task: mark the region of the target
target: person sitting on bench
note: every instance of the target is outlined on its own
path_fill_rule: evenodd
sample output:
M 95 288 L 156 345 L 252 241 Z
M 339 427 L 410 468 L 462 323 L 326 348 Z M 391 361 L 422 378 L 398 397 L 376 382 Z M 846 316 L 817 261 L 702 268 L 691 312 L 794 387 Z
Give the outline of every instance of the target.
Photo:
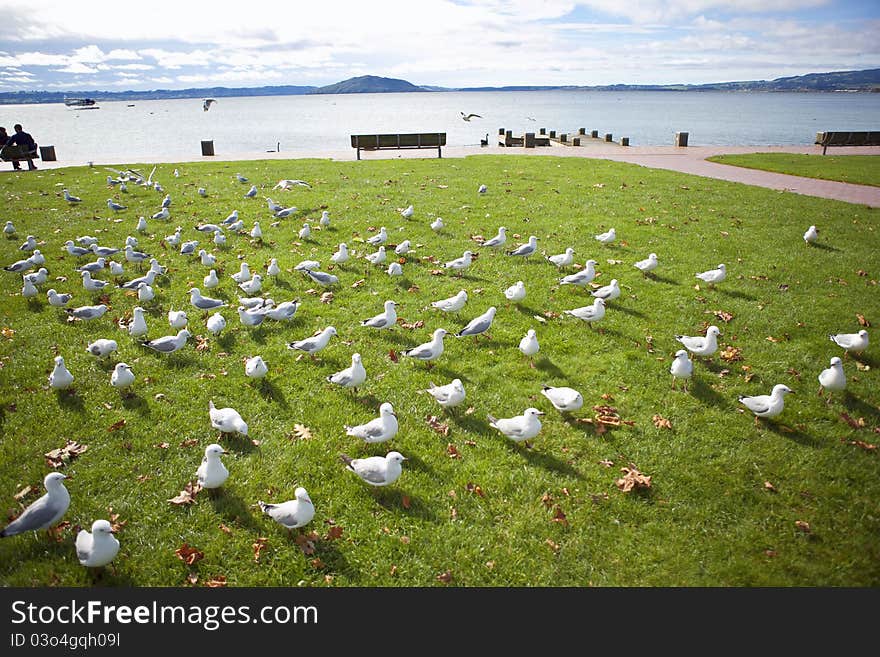
M 36 154 L 37 146 L 32 136 L 28 133 L 24 132 L 21 124 L 14 124 L 15 134 L 8 138 L 6 142 L 6 146 L 18 145 L 23 152 L 24 157 L 27 159 L 29 171 L 37 168 L 33 163 L 31 155 Z M 20 170 L 20 163 L 17 161 L 12 161 L 13 169 Z

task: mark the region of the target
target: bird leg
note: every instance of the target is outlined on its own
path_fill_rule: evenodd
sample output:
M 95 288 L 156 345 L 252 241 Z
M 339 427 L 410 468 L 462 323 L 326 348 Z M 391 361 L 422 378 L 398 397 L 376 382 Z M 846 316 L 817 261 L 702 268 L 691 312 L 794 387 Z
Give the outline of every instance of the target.
M 820 385 L 820 387 L 816 396 L 823 397 L 824 387 Z
M 754 417 L 754 421 L 755 427 L 759 427 L 759 422 L 758 417 L 756 414 Z
M 672 390 L 676 390 L 676 379 L 674 375 L 672 378 L 672 384 L 671 388 Z

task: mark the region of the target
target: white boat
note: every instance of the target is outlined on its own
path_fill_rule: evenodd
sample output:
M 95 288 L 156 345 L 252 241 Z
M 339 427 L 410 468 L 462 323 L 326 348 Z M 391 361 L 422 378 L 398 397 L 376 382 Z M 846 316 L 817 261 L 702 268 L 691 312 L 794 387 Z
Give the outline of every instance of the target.
M 98 109 L 95 99 L 87 98 L 65 98 L 64 102 L 66 106 L 81 109 Z

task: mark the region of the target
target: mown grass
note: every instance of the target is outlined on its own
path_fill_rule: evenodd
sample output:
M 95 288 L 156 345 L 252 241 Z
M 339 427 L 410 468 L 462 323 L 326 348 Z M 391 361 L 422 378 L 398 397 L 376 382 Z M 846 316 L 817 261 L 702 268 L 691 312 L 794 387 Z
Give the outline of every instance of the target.
M 738 155 L 722 155 L 706 158 L 711 161 L 742 167 L 812 178 L 875 186 L 880 186 L 880 157 L 868 155 L 822 155 L 777 153 L 757 153 Z
M 106 189 L 106 169 L 75 168 L 0 176 L 6 218 L 16 222 L 18 238 L 0 240 L 3 265 L 19 259 L 18 246 L 28 232 L 38 236 L 51 275 L 37 302 L 21 298 L 21 276 L 0 272 L 4 337 L 0 337 L 0 487 L 4 512 L 16 512 L 13 494 L 47 474 L 44 453 L 74 438 L 90 448 L 64 468 L 73 500 L 60 542 L 27 534 L 0 541 L 0 583 L 15 585 L 92 585 L 93 577 L 75 561 L 72 530 L 114 510 L 123 522 L 120 557 L 99 582 L 108 585 L 185 585 L 190 571 L 203 583 L 223 575 L 231 586 L 441 586 L 440 574 L 457 586 L 876 586 L 880 581 L 880 468 L 876 451 L 857 446 L 876 442 L 880 418 L 875 347 L 845 364 L 850 388 L 829 406 L 816 396 L 818 374 L 839 351 L 826 334 L 860 329 L 856 314 L 878 321 L 876 209 L 597 160 L 482 156 L 463 159 L 336 162 L 309 160 L 159 165 L 155 176 L 173 196 L 171 220 L 151 222 L 139 245 L 169 267 L 148 313 L 149 338 L 170 334 L 166 311 L 186 307 L 194 334 L 208 337 L 208 350 L 196 351 L 194 341 L 171 358 L 146 351 L 113 324 L 138 302 L 117 290 L 110 294 L 111 311 L 99 321 L 72 324 L 44 300 L 47 287 L 75 293 L 74 305 L 92 303 L 61 244 L 86 232 L 118 246 L 134 229 L 137 217 L 157 211 L 162 194 L 131 186 L 128 195 Z M 211 248 L 222 264 L 221 287 L 210 294 L 235 301 L 238 291 L 229 277 L 243 257 L 258 271 L 277 256 L 284 275 L 263 288 L 277 302 L 299 297 L 303 304 L 291 324 L 248 329 L 226 308 L 228 328 L 218 339 L 206 333 L 203 316 L 188 306 L 187 289 L 208 271 L 160 242 L 180 224 L 188 238 L 205 240 L 193 228 L 198 221 L 218 222 L 237 207 L 249 228 L 260 219 L 265 242 L 230 234 L 227 248 Z M 472 234 L 493 235 L 500 224 L 524 240 L 533 233 L 548 255 L 573 245 L 578 262 L 599 261 L 597 284 L 617 277 L 624 290 L 596 331 L 561 312 L 589 303 L 585 290 L 555 285 L 560 273 L 540 256 L 522 261 L 475 247 Z M 371 250 L 360 241 L 384 224 L 394 244 L 408 237 L 416 247 L 397 280 L 358 257 L 340 269 L 331 304 L 307 292 L 314 284 L 292 268 L 300 259 L 316 258 L 326 267 L 336 244 L 344 240 L 361 256 Z M 208 421 L 208 400 L 239 409 L 256 439 L 225 438 L 231 477 L 220 493 L 183 507 L 168 503 L 194 475 L 205 446 L 217 438 Z M 743 360 L 697 363 L 691 393 L 671 392 L 668 371 L 677 333 L 695 334 L 712 322 L 722 327 L 722 347 L 739 347 Z M 317 507 L 315 553 L 308 555 L 253 504 L 290 499 L 297 484 L 306 487 Z M 437 326 L 454 332 L 492 304 L 500 308 L 488 340 L 446 338 L 446 352 L 434 368 L 388 355 L 427 340 Z M 587 401 L 576 417 L 594 418 L 593 406 L 612 405 L 627 423 L 600 434 L 595 425 L 562 418 L 539 393 L 541 383 L 576 387 Z M 383 454 L 392 448 L 408 456 L 400 481 L 375 491 L 344 469 L 337 456 Z M 96 337 L 114 337 L 137 377 L 132 399 L 124 399 L 108 384 L 112 364 L 99 364 L 84 349 Z M 485 416 L 512 417 L 532 405 L 548 413 L 532 450 L 515 445 L 489 427 Z M 384 400 L 394 403 L 401 429 L 390 443 L 366 446 L 345 435 L 342 424 L 368 421 Z M 777 382 L 795 389 L 778 421 L 754 427 L 752 415 L 740 413 L 736 395 L 766 393 Z M 284 345 L 331 323 L 339 332 L 317 362 L 300 359 Z M 456 377 L 463 380 L 468 398 L 456 413 L 444 413 L 421 389 Z M 388 299 L 400 302 L 399 315 L 424 327 L 377 332 L 359 326 Z M 369 379 L 356 396 L 323 380 L 348 365 L 354 351 L 362 353 Z M 49 391 L 46 379 L 57 351 L 77 378 L 73 397 Z M 650 489 L 623 494 L 614 483 L 629 463 L 653 478 Z M 462 279 L 430 272 L 469 248 L 481 254 Z M 471 297 L 460 317 L 445 315 L 427 305 L 465 288 Z M 726 262 L 729 278 L 715 289 L 695 289 L 694 273 Z M 260 353 L 271 370 L 263 386 L 246 380 L 242 359 Z M 534 369 L 516 347 L 528 328 L 536 328 L 541 347 Z M 329 209 L 333 224 L 300 244 L 296 234 L 305 218 L 315 226 L 322 208 Z M 263 196 L 301 210 L 273 227 Z M 631 264 L 654 251 L 662 263 L 654 278 L 644 278 Z M 516 280 L 525 281 L 527 298 L 509 307 L 502 291 Z M 258 200 L 246 200 L 234 174 L 241 171 L 261 188 Z M 185 542 L 205 553 L 190 569 L 174 553 Z M 280 178 L 306 178 L 313 188 L 272 192 Z M 823 230 L 817 247 L 805 247 L 801 235 L 811 223 Z M 591 236 L 616 226 L 619 242 L 603 248 Z M 116 218 L 105 205 L 111 195 L 130 207 Z M 62 185 L 85 201 L 69 208 L 61 197 Z M 427 425 L 431 414 L 451 427 L 447 437 Z M 447 227 L 438 237 L 428 225 L 439 214 Z M 310 427 L 312 439 L 295 439 L 294 425 Z M 331 520 L 343 529 L 340 539 L 327 538 Z M 416 215 L 407 221 L 397 212 L 412 202 Z M 672 429 L 654 426 L 655 414 L 671 421 Z M 255 561 L 253 545 L 260 537 L 268 540 Z M 840 416 L 845 413 L 866 426 L 857 429 Z M 728 324 L 714 316 L 715 310 L 733 314 Z

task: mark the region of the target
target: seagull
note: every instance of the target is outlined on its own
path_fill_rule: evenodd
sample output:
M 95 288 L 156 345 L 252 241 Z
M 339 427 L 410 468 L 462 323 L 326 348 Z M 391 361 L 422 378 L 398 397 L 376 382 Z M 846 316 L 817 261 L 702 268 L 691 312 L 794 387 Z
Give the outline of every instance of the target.
M 161 208 L 166 208 L 170 207 L 172 201 L 171 198 L 170 194 L 166 194 L 161 203 Z
M 239 220 L 239 215 L 238 210 L 234 210 L 229 216 L 220 223 L 223 225 L 228 226 L 235 223 Z
M 200 465 L 197 470 L 196 474 L 198 483 L 203 489 L 215 489 L 221 487 L 225 482 L 229 476 L 229 472 L 219 456 L 229 454 L 223 447 L 215 443 L 209 445 L 205 448 L 204 455 Z
M 468 296 L 466 291 L 462 289 L 455 295 L 451 297 L 437 301 L 431 302 L 431 306 L 447 312 L 457 312 L 463 308 L 468 299 Z
M 284 302 L 272 308 L 266 310 L 265 313 L 267 318 L 277 321 L 290 321 L 294 316 L 299 306 L 299 300 L 295 298 L 295 300 Z
M 387 272 L 389 276 L 403 276 L 403 270 L 401 264 L 395 261 L 390 263 Z
M 329 227 L 331 222 L 330 223 L 329 211 L 323 209 L 322 215 L 318 223 L 323 227 Z
M 430 225 L 431 229 L 436 232 L 440 232 L 444 227 L 443 221 L 441 217 L 437 217 Z
M 459 275 L 472 264 L 472 252 L 469 250 L 465 250 L 462 257 L 461 257 L 445 263 L 445 268 L 459 271 Z
M 38 267 L 45 264 L 45 257 L 41 253 L 39 249 L 35 249 L 29 259 L 33 265 Z
M 304 222 L 302 227 L 298 233 L 298 237 L 303 240 L 309 239 L 311 235 L 311 230 L 309 224 L 306 222 Z
M 405 218 L 409 218 L 413 216 L 414 212 L 414 207 L 411 203 L 408 207 L 401 211 L 401 216 Z
M 207 192 L 205 188 L 203 187 L 199 187 L 197 191 L 197 192 L 201 197 L 205 197 L 207 196 Z
M 267 275 L 277 278 L 280 275 L 281 271 L 276 258 L 271 258 L 269 265 L 267 267 Z
M 44 483 L 47 493 L 28 506 L 17 518 L 6 526 L 0 533 L 0 537 L 11 537 L 29 531 L 37 531 L 50 528 L 62 518 L 70 506 L 70 494 L 62 483 L 67 476 L 59 472 L 52 472 L 45 476 Z
M 240 284 L 237 286 L 247 294 L 251 296 L 259 292 L 261 288 L 262 278 L 261 274 L 254 274 L 250 280 Z
M 277 203 L 269 197 L 265 197 L 266 199 L 268 208 L 273 214 L 283 209 L 283 206 Z
M 243 220 L 239 220 L 227 226 L 228 230 L 235 232 L 243 230 L 244 226 Z M 218 231 L 215 231 L 215 235 L 216 233 Z
M 820 384 L 818 395 L 823 397 L 824 391 L 828 391 L 829 393 L 826 403 L 830 403 L 831 399 L 831 392 L 844 390 L 846 386 L 846 377 L 843 368 L 842 360 L 838 357 L 832 357 L 830 361 L 830 367 L 822 371 L 818 377 Z
M 569 310 L 564 310 L 565 314 L 571 315 L 588 323 L 591 329 L 594 322 L 601 321 L 605 315 L 605 303 L 603 298 L 596 298 L 592 305 L 585 306 Z
M 674 336 L 676 340 L 682 344 L 686 349 L 695 355 L 700 356 L 711 356 L 717 349 L 717 337 L 721 336 L 720 331 L 717 326 L 713 326 L 708 327 L 705 337 L 701 336 L 690 336 L 678 335 Z
M 845 350 L 845 356 L 851 351 L 860 353 L 866 349 L 869 343 L 868 334 L 866 330 L 862 329 L 857 334 L 849 334 L 839 333 L 828 336 L 830 340 Z
M 118 350 L 118 344 L 114 339 L 98 339 L 87 345 L 86 351 L 92 355 L 101 358 L 103 358 Z
M 80 257 L 92 253 L 91 249 L 82 247 L 76 246 L 72 240 L 68 240 L 65 244 L 66 249 L 69 254 L 75 257 Z M 89 245 L 90 247 L 95 244 L 94 242 Z
M 262 512 L 290 531 L 307 525 L 313 518 L 315 513 L 315 508 L 305 488 L 297 487 L 294 492 L 295 499 L 278 504 L 271 504 L 258 501 L 258 505 Z
M 155 294 L 154 290 L 149 284 L 145 282 L 141 282 L 138 286 L 137 293 L 138 291 L 138 300 L 142 302 L 146 302 L 150 301 L 154 298 Z
M 476 338 L 479 334 L 486 333 L 492 325 L 496 312 L 496 308 L 492 306 L 483 314 L 470 321 L 465 327 L 455 334 L 457 338 L 472 335 Z
M 437 386 L 429 382 L 429 388 L 424 391 L 428 393 L 444 408 L 449 408 L 454 407 L 461 403 L 465 398 L 465 391 L 462 383 L 460 379 L 456 378 L 451 383 L 441 386 Z
M 264 378 L 268 372 L 268 367 L 261 357 L 258 355 L 254 357 L 246 359 L 245 366 L 245 373 L 247 377 L 258 379 Z
M 506 227 L 502 226 L 498 228 L 498 232 L 496 236 L 488 240 L 482 242 L 481 246 L 486 247 L 499 247 L 503 245 L 506 241 Z
M 132 311 L 133 315 L 132 319 L 127 328 L 130 336 L 135 337 L 141 337 L 147 334 L 148 330 L 144 315 L 144 310 L 140 307 L 134 307 Z
M 127 207 L 120 204 L 116 203 L 111 199 L 108 199 L 107 202 L 108 208 L 116 212 L 127 209 Z
M 256 186 L 257 185 L 252 185 L 250 189 L 244 195 L 245 198 L 255 198 L 257 194 L 258 190 Z
M 483 118 L 483 117 L 477 114 L 472 113 L 466 114 L 464 112 L 460 112 L 461 117 L 464 121 L 469 122 L 470 122 L 472 118 Z
M 218 308 L 227 306 L 228 304 L 221 300 L 202 296 L 198 288 L 193 288 L 189 290 L 190 294 L 190 304 L 201 310 L 213 310 Z
M 90 532 L 84 529 L 79 531 L 75 540 L 75 548 L 78 559 L 81 565 L 93 568 L 100 568 L 112 562 L 119 552 L 120 544 L 109 521 L 99 518 L 92 523 Z
M 396 307 L 397 303 L 391 300 L 387 300 L 384 304 L 384 311 L 371 318 L 365 319 L 360 322 L 361 326 L 379 329 L 386 329 L 395 326 L 397 320 Z
M 239 272 L 232 274 L 231 277 L 237 284 L 243 283 L 251 279 L 252 275 L 250 271 L 248 263 L 245 261 L 241 261 L 240 268 Z
M 542 384 L 542 393 L 551 403 L 556 409 L 562 412 L 572 412 L 578 410 L 582 407 L 584 402 L 582 394 L 578 391 L 569 387 L 553 387 Z
M 676 379 L 680 378 L 684 380 L 684 391 L 687 392 L 688 380 L 692 377 L 693 371 L 693 363 L 688 356 L 688 351 L 685 349 L 681 349 L 676 352 L 669 372 L 673 376 L 672 389 L 676 389 Z
M 203 105 L 203 111 L 206 112 L 209 110 L 212 104 L 217 102 L 214 98 L 209 98 L 204 100 Z
M 148 226 L 145 217 L 141 216 L 138 221 L 136 228 L 137 232 L 146 233 L 148 230 Z
M 102 270 L 106 267 L 106 259 L 102 257 L 98 257 L 95 262 L 88 263 L 76 268 L 76 271 L 87 271 L 91 273 L 95 273 Z
M 320 270 L 320 262 L 313 260 L 305 260 L 298 263 L 293 269 L 297 271 L 316 270 Z
M 353 388 L 356 392 L 358 387 L 366 380 L 366 371 L 362 364 L 361 355 L 358 353 L 353 353 L 351 360 L 351 366 L 326 377 L 326 381 L 348 388 Z
M 105 281 L 96 279 L 92 279 L 89 271 L 82 271 L 81 275 L 84 288 L 89 291 L 100 291 L 110 284 L 108 281 Z
M 526 296 L 526 289 L 523 281 L 519 281 L 507 288 L 504 292 L 505 297 L 510 301 L 515 302 L 522 301 Z
M 25 276 L 23 280 L 22 296 L 25 298 L 35 298 L 39 294 L 39 290 L 32 281 Z
M 86 236 L 81 236 L 76 238 L 77 243 L 84 247 L 89 247 L 93 244 L 98 244 L 98 239 L 92 236 L 84 235 Z
M 203 280 L 203 286 L 208 289 L 211 289 L 219 286 L 220 282 L 217 276 L 215 269 L 211 269 L 208 275 L 205 276 Z
M 4 234 L 10 236 L 15 234 L 16 230 L 12 221 L 6 221 L 4 228 Z
M 153 256 L 144 252 L 134 251 L 133 248 L 129 245 L 125 247 L 125 255 L 126 261 L 136 264 L 140 264 L 148 260 Z
M 331 257 L 331 261 L 337 264 L 341 264 L 345 262 L 349 259 L 349 255 L 347 245 L 346 243 L 340 243 L 337 250 Z
M 3 270 L 15 273 L 22 273 L 28 270 L 33 268 L 35 265 L 31 258 L 26 259 L 17 261 L 14 263 L 3 268 L 5 269 Z
M 644 274 L 646 274 L 652 271 L 657 268 L 658 264 L 657 255 L 654 253 L 650 253 L 647 259 L 642 260 L 635 263 L 634 266 L 638 269 Z
M 180 311 L 175 311 L 170 308 L 168 315 L 169 325 L 173 328 L 179 329 L 187 327 L 188 319 L 186 312 L 182 310 Z
M 249 182 L 248 178 L 244 177 L 241 173 L 236 173 L 235 176 L 237 180 L 241 183 L 245 183 Z
M 603 244 L 609 244 L 613 242 L 616 238 L 616 232 L 614 228 L 610 228 L 607 232 L 595 235 L 594 238 L 598 241 Z
M 191 255 L 195 253 L 199 243 L 196 239 L 191 241 L 187 241 L 182 244 L 179 252 L 182 255 Z
M 296 186 L 311 188 L 311 185 L 305 181 L 297 179 L 282 179 L 272 188 L 276 189 L 280 188 L 285 190 L 289 190 Z
M 165 242 L 171 246 L 177 247 L 180 244 L 182 227 L 178 226 L 174 234 L 166 236 L 164 239 Z
M 536 337 L 536 333 L 534 329 L 529 329 L 526 335 L 520 340 L 519 347 L 520 351 L 526 356 L 530 358 L 534 356 L 539 350 L 539 343 Z
M 213 241 L 215 245 L 222 246 L 227 243 L 227 239 L 225 235 L 220 231 L 215 231 Z
M 63 356 L 56 356 L 54 359 L 54 366 L 53 370 L 49 376 L 48 381 L 51 388 L 58 390 L 66 390 L 71 386 L 74 380 L 73 376 L 66 367 Z
M 37 244 L 36 239 L 33 235 L 28 235 L 25 242 L 19 247 L 19 250 L 24 251 L 33 251 L 37 248 Z
M 337 335 L 336 329 L 332 326 L 328 326 L 315 336 L 301 340 L 288 343 L 288 348 L 290 349 L 303 351 L 313 356 L 318 352 L 324 349 L 327 345 L 331 337 Z
M 245 436 L 248 435 L 248 426 L 239 413 L 234 409 L 229 407 L 220 409 L 216 408 L 212 400 L 209 400 L 209 414 L 212 427 L 218 430 L 222 433 L 240 433 Z
M 387 239 L 387 234 L 386 229 L 383 225 L 380 229 L 379 233 L 371 237 L 366 240 L 367 243 L 373 245 L 377 245 L 385 243 Z
M 62 191 L 64 199 L 68 202 L 74 204 L 79 203 L 83 200 L 81 198 L 74 196 L 70 194 L 67 188 L 64 188 Z
M 162 207 L 159 211 L 151 215 L 151 219 L 162 220 L 169 219 L 171 215 L 168 207 Z
M 77 319 L 88 321 L 93 319 L 100 318 L 108 310 L 108 306 L 104 304 L 98 304 L 100 305 L 87 306 L 83 306 L 71 309 L 66 309 L 66 312 Z
M 226 326 L 226 319 L 219 313 L 215 313 L 208 318 L 206 322 L 206 326 L 209 331 L 215 335 L 218 335 Z
M 507 255 L 527 257 L 534 253 L 537 247 L 537 237 L 533 236 L 530 236 L 527 244 L 522 245 L 513 250 L 507 252 Z
M 126 389 L 132 385 L 135 379 L 135 376 L 129 365 L 123 362 L 119 362 L 115 367 L 110 379 L 111 386 L 121 389 Z
M 444 352 L 444 346 L 443 339 L 448 333 L 445 329 L 439 328 L 433 332 L 431 340 L 427 342 L 401 352 L 404 356 L 427 362 L 433 361 L 439 358 Z
M 179 331 L 176 336 L 174 335 L 166 336 L 142 343 L 146 347 L 152 349 L 156 352 L 170 354 L 184 347 L 191 334 L 188 330 L 184 328 Z
M 378 251 L 372 254 L 368 254 L 365 256 L 367 260 L 376 265 L 383 263 L 386 259 L 386 254 L 384 246 L 379 246 Z
M 591 292 L 591 295 L 596 298 L 602 298 L 607 302 L 615 299 L 620 296 L 621 292 L 617 279 L 612 279 L 608 285 L 599 288 Z
M 803 235 L 804 242 L 808 245 L 812 243 L 817 241 L 819 232 L 815 225 L 811 225 Z
M 67 293 L 61 294 L 57 293 L 55 289 L 49 289 L 47 292 L 48 304 L 55 307 L 63 307 L 67 305 L 72 298 L 72 294 Z
M 153 285 L 155 281 L 155 277 L 158 275 L 156 271 L 150 268 L 144 276 L 131 280 L 118 286 L 120 289 L 137 290 L 141 283 L 145 283 L 148 285 Z
M 250 232 L 250 238 L 258 240 L 262 240 L 263 235 L 259 222 L 254 222 L 254 225 Z
M 379 417 L 372 420 L 364 424 L 353 426 L 345 425 L 346 435 L 361 438 L 368 444 L 384 442 L 389 440 L 397 434 L 398 428 L 398 421 L 391 403 L 385 402 L 380 405 L 379 412 Z
M 97 256 L 109 257 L 118 253 L 122 250 L 121 249 L 110 247 L 102 247 L 97 244 L 92 244 L 90 248 L 93 253 Z
M 195 229 L 201 232 L 208 233 L 213 233 L 218 230 L 222 230 L 222 227 L 216 224 L 208 223 L 202 224 L 196 224 Z
M 758 418 L 772 418 L 777 416 L 783 411 L 784 405 L 784 395 L 794 392 L 784 384 L 778 384 L 774 386 L 770 395 L 745 396 L 739 394 L 738 401 L 755 414 L 755 425 L 758 426 Z
M 573 255 L 574 251 L 572 247 L 568 247 L 563 254 L 552 255 L 547 257 L 548 261 L 560 268 L 573 264 Z
M 534 408 L 529 408 L 524 411 L 522 415 L 511 418 L 501 419 L 497 419 L 491 415 L 488 415 L 489 425 L 499 431 L 512 440 L 519 442 L 526 441 L 536 436 L 540 431 L 542 426 L 539 419 L 544 413 Z
M 36 272 L 26 274 L 22 277 L 25 281 L 37 286 L 41 285 L 45 283 L 48 277 L 48 272 L 43 266 Z
M 339 457 L 346 465 L 348 470 L 352 471 L 368 484 L 379 487 L 393 484 L 400 476 L 402 472 L 402 462 L 408 459 L 395 450 L 383 457 L 375 456 L 362 459 L 353 459 L 344 454 Z
M 260 326 L 265 319 L 265 309 L 261 308 L 253 310 L 249 310 L 241 306 L 238 306 L 237 310 L 241 324 L 248 326 Z
M 277 218 L 285 218 L 297 212 L 298 208 L 294 206 L 290 206 L 290 207 L 279 210 L 275 212 L 274 216 Z
M 723 264 L 719 264 L 717 268 L 715 269 L 702 272 L 695 275 L 698 278 L 710 284 L 710 286 L 723 281 L 726 277 L 726 266 Z
M 487 193 L 487 187 L 485 184 L 481 184 L 478 189 L 477 191 L 479 194 L 483 194 Z
M 401 256 L 406 254 L 410 251 L 411 247 L 411 242 L 407 239 L 398 244 L 394 250 L 396 254 Z
M 330 286 L 338 283 L 338 277 L 332 274 L 318 271 L 306 270 L 305 272 L 311 279 L 320 284 L 326 286 Z

